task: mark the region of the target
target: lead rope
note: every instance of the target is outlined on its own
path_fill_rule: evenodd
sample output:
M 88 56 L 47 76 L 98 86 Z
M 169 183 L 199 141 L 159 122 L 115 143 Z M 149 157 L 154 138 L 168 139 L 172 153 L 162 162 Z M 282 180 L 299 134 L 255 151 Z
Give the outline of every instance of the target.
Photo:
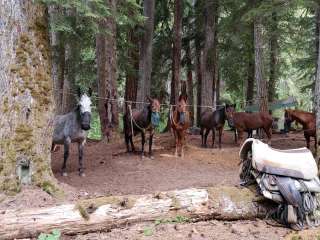
M 130 103 L 128 106 L 130 115 L 130 119 L 131 125 L 132 136 L 134 135 L 133 124 L 135 124 L 135 126 L 145 133 L 145 131 L 146 129 L 139 126 L 134 119 L 132 113 L 132 108 Z

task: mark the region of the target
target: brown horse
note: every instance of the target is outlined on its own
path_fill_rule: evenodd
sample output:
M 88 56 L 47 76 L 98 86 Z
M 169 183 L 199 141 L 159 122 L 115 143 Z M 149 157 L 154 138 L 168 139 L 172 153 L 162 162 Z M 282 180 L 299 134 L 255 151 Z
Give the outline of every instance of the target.
M 178 156 L 178 155 L 184 157 L 184 148 L 183 150 L 186 141 L 185 138 L 186 134 L 186 130 L 189 128 L 190 122 L 189 113 L 187 110 L 187 95 L 180 95 L 175 110 L 170 112 L 170 123 L 173 133 L 174 133 L 176 150 L 175 151 L 175 155 Z
M 270 145 L 271 140 L 272 130 L 272 126 L 273 120 L 270 114 L 263 112 L 253 113 L 239 112 L 235 112 L 235 105 L 227 105 L 226 108 L 226 113 L 229 126 L 236 129 L 238 133 L 238 136 L 241 143 L 242 141 L 244 131 L 245 132 L 250 132 L 255 129 L 259 129 L 262 128 L 266 134 L 268 138 L 268 142 Z M 236 144 L 237 142 L 237 137 L 236 139 Z
M 307 146 L 307 148 L 310 148 L 310 137 L 314 137 L 315 141 L 315 150 L 317 150 L 316 128 L 316 117 L 314 113 L 306 112 L 307 111 L 296 110 L 286 109 L 285 112 L 285 122 L 286 126 L 288 126 L 294 121 L 300 123 L 303 127 L 304 132 L 304 136 L 306 140 Z
M 125 138 L 126 145 L 128 153 L 130 150 L 130 143 L 131 145 L 131 151 L 135 153 L 135 148 L 133 142 L 133 136 L 141 132 L 141 139 L 142 143 L 141 154 L 144 158 L 144 148 L 146 131 L 150 131 L 149 146 L 149 156 L 152 157 L 152 144 L 154 132 L 154 129 L 159 125 L 160 117 L 159 113 L 160 109 L 160 103 L 157 99 L 153 99 L 147 96 L 149 104 L 145 106 L 142 110 L 132 110 L 130 105 L 127 107 L 125 115 L 124 114 L 123 119 Z

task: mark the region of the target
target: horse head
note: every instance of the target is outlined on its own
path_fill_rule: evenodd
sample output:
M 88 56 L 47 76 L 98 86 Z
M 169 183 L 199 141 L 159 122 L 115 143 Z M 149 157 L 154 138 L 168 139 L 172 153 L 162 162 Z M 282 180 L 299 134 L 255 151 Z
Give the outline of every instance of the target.
M 225 109 L 225 113 L 227 118 L 228 124 L 229 126 L 233 128 L 234 126 L 234 114 L 236 111 L 235 112 L 236 108 L 236 104 L 231 104 L 233 105 L 227 104 L 226 103 Z
M 86 131 L 90 129 L 91 115 L 91 106 L 92 102 L 90 98 L 91 94 L 91 89 L 89 92 L 89 97 L 86 93 L 79 95 L 80 99 L 78 103 L 79 110 L 80 114 L 80 120 L 81 128 Z
M 147 98 L 149 102 L 150 103 L 148 107 L 151 112 L 151 122 L 154 127 L 157 127 L 159 125 L 160 121 L 160 113 L 159 115 L 160 109 L 160 104 L 159 100 L 151 98 L 152 97 L 147 96 Z

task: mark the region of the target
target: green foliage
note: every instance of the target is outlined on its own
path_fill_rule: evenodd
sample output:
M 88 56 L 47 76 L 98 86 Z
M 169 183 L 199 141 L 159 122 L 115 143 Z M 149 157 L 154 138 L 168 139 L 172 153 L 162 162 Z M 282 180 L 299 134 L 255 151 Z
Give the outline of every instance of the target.
M 92 116 L 91 127 L 88 134 L 88 138 L 96 140 L 101 140 L 102 135 L 101 132 L 100 118 L 95 108 L 92 112 Z
M 150 227 L 145 227 L 143 231 L 144 236 L 152 236 L 153 234 L 153 229 Z
M 56 230 L 52 230 L 51 234 L 47 234 L 43 233 L 40 234 L 37 239 L 40 240 L 59 240 L 61 235 L 60 231 L 55 229 Z
M 177 216 L 176 217 L 172 219 L 173 218 L 167 219 L 159 219 L 155 220 L 155 224 L 156 226 L 162 224 L 178 224 L 185 223 L 189 222 L 190 219 L 184 216 L 179 215 Z

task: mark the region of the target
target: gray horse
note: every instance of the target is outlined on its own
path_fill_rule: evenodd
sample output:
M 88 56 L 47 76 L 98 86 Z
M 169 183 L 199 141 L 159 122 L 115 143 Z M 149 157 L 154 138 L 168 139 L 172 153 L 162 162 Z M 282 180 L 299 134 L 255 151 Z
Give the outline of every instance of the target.
M 52 149 L 53 149 L 55 144 L 64 144 L 64 160 L 62 168 L 62 175 L 67 176 L 66 168 L 66 164 L 69 154 L 69 147 L 72 142 L 78 142 L 79 160 L 79 176 L 85 176 L 83 168 L 83 150 L 85 142 L 86 142 L 87 132 L 90 128 L 91 114 L 91 105 L 92 103 L 90 99 L 91 93 L 89 93 L 89 96 L 85 94 L 81 95 L 80 100 L 77 107 L 72 111 L 66 114 L 62 115 L 57 115 L 54 120 L 54 127 Z

